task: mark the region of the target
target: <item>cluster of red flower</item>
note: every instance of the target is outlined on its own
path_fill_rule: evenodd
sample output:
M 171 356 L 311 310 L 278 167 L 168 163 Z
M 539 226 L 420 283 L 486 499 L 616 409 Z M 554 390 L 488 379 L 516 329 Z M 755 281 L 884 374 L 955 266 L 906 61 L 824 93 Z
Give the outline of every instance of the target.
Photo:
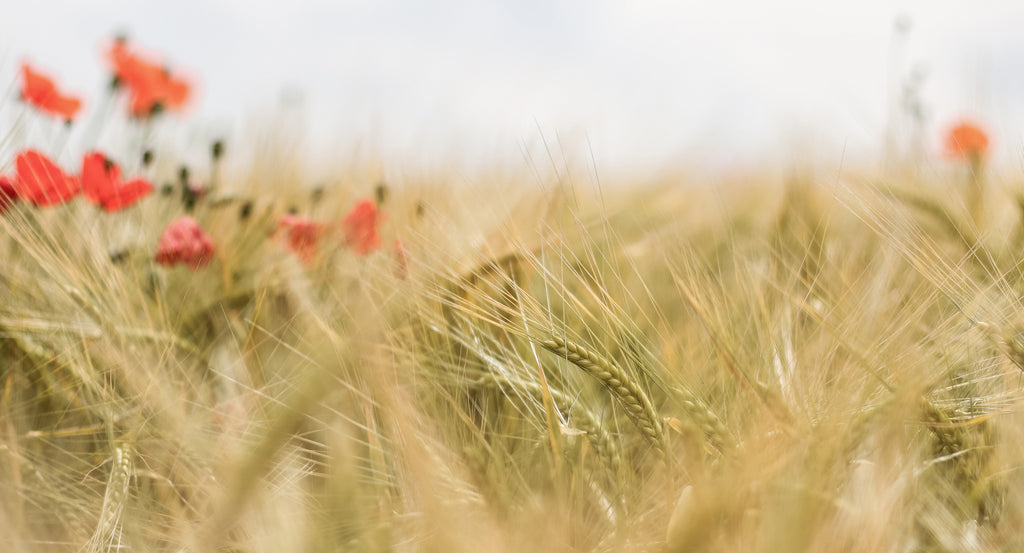
M 84 156 L 80 176 L 68 175 L 52 160 L 40 152 L 31 149 L 23 151 L 16 156 L 15 165 L 16 171 L 13 176 L 0 176 L 0 213 L 20 199 L 39 207 L 56 205 L 66 202 L 81 192 L 87 200 L 109 212 L 117 211 L 135 204 L 153 190 L 152 184 L 141 178 L 122 181 L 119 167 L 102 153 L 93 151 Z
M 110 213 L 133 206 L 153 191 L 153 185 L 144 178 L 122 179 L 120 166 L 98 150 L 84 155 L 79 176 L 68 174 L 54 161 L 38 151 L 29 148 L 16 155 L 14 175 L 0 175 L 0 215 L 19 200 L 40 207 L 62 204 L 81 194 L 90 202 Z M 190 84 L 178 74 L 171 73 L 164 65 L 130 47 L 125 39 L 116 39 L 105 54 L 114 74 L 114 89 L 127 88 L 129 113 L 136 118 L 149 117 L 165 109 L 178 109 L 186 103 L 190 95 Z M 184 264 L 194 270 L 206 265 L 214 258 L 215 248 L 212 240 L 191 216 L 183 216 L 170 224 L 161 235 L 154 260 L 163 265 Z M 82 99 L 60 92 L 54 81 L 26 63 L 21 66 L 22 82 L 21 97 L 42 112 L 71 122 L 82 108 Z M 340 223 L 346 245 L 359 255 L 366 255 L 382 246 L 378 226 L 384 218 L 372 200 L 360 200 Z M 318 242 L 332 226 L 295 215 L 287 215 L 280 220 L 278 230 L 285 233 L 287 246 L 305 263 L 311 263 L 317 255 Z M 402 244 L 395 240 L 395 250 L 403 277 L 407 270 L 408 253 Z
M 67 175 L 53 160 L 31 148 L 18 154 L 15 163 L 16 173 L 12 176 L 0 176 L 0 214 L 20 199 L 40 207 L 61 204 L 81 193 L 90 202 L 109 212 L 117 211 L 132 206 L 153 191 L 152 183 L 142 178 L 122 180 L 120 167 L 101 152 L 90 152 L 84 156 L 80 176 Z M 118 38 L 107 51 L 107 58 L 113 70 L 115 89 L 123 85 L 128 89 L 130 114 L 136 117 L 147 117 L 165 109 L 181 108 L 189 98 L 191 88 L 188 81 L 168 71 L 165 66 L 129 47 L 126 40 Z M 204 266 L 213 258 L 214 247 L 211 239 L 191 217 L 182 217 L 169 225 L 159 241 L 155 261 L 168 266 L 180 262 L 194 269 Z M 53 80 L 26 63 L 22 65 L 22 98 L 42 112 L 72 121 L 83 106 L 81 99 L 59 92 Z
M 16 155 L 16 173 L 10 176 L 0 175 L 0 214 L 20 199 L 41 208 L 65 203 L 80 193 L 90 202 L 110 213 L 132 206 L 153 191 L 152 183 L 142 178 L 122 180 L 120 167 L 101 152 L 90 152 L 84 156 L 80 176 L 68 175 L 52 160 L 36 150 L 27 150 Z M 201 268 L 212 260 L 214 252 L 213 242 L 193 218 L 186 216 L 171 223 L 164 232 L 159 242 L 155 259 L 159 263 L 167 265 L 183 263 L 193 269 Z M 383 217 L 371 200 L 362 200 L 356 204 L 342 222 L 345 244 L 362 256 L 380 247 L 379 223 Z M 280 220 L 279 229 L 285 231 L 288 246 L 303 262 L 310 263 L 315 259 L 319 240 L 329 229 L 329 225 L 315 222 L 296 215 L 286 215 Z M 404 248 L 396 241 L 396 252 L 405 252 Z
M 125 83 L 130 91 L 130 99 L 129 108 L 132 115 L 139 117 L 145 117 L 163 109 L 178 109 L 184 105 L 190 95 L 190 84 L 179 75 L 174 75 L 161 64 L 153 61 L 130 49 L 124 38 L 118 38 L 108 52 L 109 60 L 113 66 L 117 83 Z
M 51 159 L 36 150 L 28 149 L 16 155 L 14 176 L 0 176 L 0 214 L 20 199 L 39 207 L 57 205 L 68 201 L 80 193 L 90 202 L 109 212 L 118 211 L 133 205 L 153 191 L 153 184 L 142 178 L 122 180 L 120 167 L 101 152 L 93 151 L 84 155 L 80 176 L 68 175 Z M 119 38 L 107 49 L 107 59 L 113 71 L 115 88 L 124 85 L 129 91 L 129 113 L 136 117 L 148 117 L 164 109 L 181 108 L 189 98 L 191 88 L 188 81 L 168 71 L 164 66 L 130 48 L 126 40 Z M 213 243 L 191 218 L 186 217 L 172 223 L 161 238 L 155 261 L 164 264 L 185 263 L 193 268 L 201 267 L 212 259 Z M 60 92 L 52 79 L 25 63 L 21 66 L 22 80 L 21 98 L 44 113 L 62 118 L 70 123 L 82 108 L 82 99 Z
M 372 200 L 364 199 L 357 202 L 342 220 L 340 225 L 345 245 L 361 256 L 381 248 L 381 239 L 379 231 L 379 225 L 385 217 Z M 330 231 L 333 225 L 326 223 L 319 223 L 297 215 L 290 214 L 280 218 L 278 231 L 283 233 L 288 248 L 305 263 L 310 264 L 316 259 L 319 240 Z M 399 264 L 399 275 L 407 274 L 408 253 L 403 244 L 397 239 L 394 244 L 394 251 Z
M 173 74 L 163 65 L 131 48 L 125 39 L 119 37 L 105 53 L 113 71 L 115 87 L 126 86 L 129 94 L 129 113 L 136 117 L 147 117 L 166 109 L 179 109 L 185 105 L 191 94 L 190 82 L 177 74 Z M 22 66 L 23 85 L 21 91 L 21 98 L 43 112 L 70 121 L 74 119 L 82 107 L 82 99 L 58 91 L 54 81 L 25 62 Z

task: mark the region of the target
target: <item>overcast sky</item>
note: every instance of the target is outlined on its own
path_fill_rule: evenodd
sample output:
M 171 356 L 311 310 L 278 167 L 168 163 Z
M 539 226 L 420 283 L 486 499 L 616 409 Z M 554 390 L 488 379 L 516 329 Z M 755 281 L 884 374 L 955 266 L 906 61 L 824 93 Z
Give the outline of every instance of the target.
M 342 1 L 190 0 L 147 2 L 134 0 L 5 2 L 0 9 L 0 79 L 13 84 L 19 62 L 26 58 L 59 77 L 63 86 L 95 100 L 108 78 L 99 53 L 103 40 L 120 31 L 201 78 L 201 95 L 189 116 L 209 128 L 239 129 L 256 114 L 268 114 L 289 98 L 293 115 L 308 125 L 322 152 L 368 145 L 394 157 L 420 161 L 442 155 L 478 159 L 513 159 L 545 138 L 572 152 L 592 151 L 601 167 L 661 165 L 678 161 L 730 164 L 813 152 L 826 161 L 848 156 L 880 157 L 888 118 L 887 99 L 912 70 L 924 76 L 919 92 L 928 117 L 931 148 L 940 130 L 961 116 L 975 117 L 991 127 L 995 146 L 1006 161 L 1020 158 L 1024 96 L 1024 2 L 858 1 L 786 0 L 782 1 L 526 0 L 457 1 L 441 0 Z M 893 33 L 900 16 L 909 29 L 902 35 Z

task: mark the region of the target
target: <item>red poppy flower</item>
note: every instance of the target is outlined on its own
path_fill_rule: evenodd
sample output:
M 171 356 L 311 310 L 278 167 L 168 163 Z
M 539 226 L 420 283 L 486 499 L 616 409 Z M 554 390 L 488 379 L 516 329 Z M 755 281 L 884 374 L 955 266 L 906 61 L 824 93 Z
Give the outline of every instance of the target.
M 18 194 L 15 185 L 15 179 L 11 177 L 0 175 L 0 214 L 4 213 L 18 200 Z
M 324 225 L 296 215 L 289 214 L 284 216 L 280 219 L 278 229 L 287 233 L 286 238 L 289 249 L 305 263 L 309 264 L 314 260 L 317 254 L 317 244 L 327 229 Z
M 185 81 L 173 77 L 168 73 L 162 71 L 157 77 L 143 85 L 133 86 L 130 104 L 130 113 L 137 117 L 145 117 L 154 113 L 161 109 L 176 109 L 182 107 L 189 95 L 189 84 Z
M 375 204 L 371 200 L 365 199 L 358 202 L 345 217 L 342 222 L 346 244 L 354 249 L 359 255 L 366 255 L 371 251 L 380 247 L 381 241 L 379 234 L 378 225 L 382 218 Z
M 80 180 L 76 177 L 65 174 L 56 163 L 37 151 L 33 150 L 26 150 L 17 155 L 15 164 L 17 176 L 14 182 L 14 186 L 18 197 L 42 207 L 64 203 L 76 195 L 80 189 Z
M 60 93 L 51 79 L 33 70 L 27 63 L 23 63 L 22 68 L 23 84 L 21 94 L 23 99 L 32 104 L 37 108 L 46 113 L 57 116 L 69 121 L 73 119 L 82 106 L 81 100 L 72 96 L 67 96 Z
M 116 40 L 108 52 L 108 58 L 112 65 L 117 80 L 126 84 L 130 92 L 130 101 L 129 108 L 132 115 L 139 117 L 145 117 L 154 113 L 159 109 L 176 109 L 182 107 L 189 98 L 191 88 L 188 81 L 179 76 L 174 75 L 163 65 L 149 60 L 130 49 L 125 40 Z
M 121 180 L 120 168 L 112 161 L 100 152 L 92 152 L 84 156 L 81 176 L 83 193 L 87 200 L 98 205 L 108 212 L 116 211 L 131 206 L 153 191 L 153 187 L 151 183 L 141 178 L 136 178 L 125 182 Z
M 947 157 L 970 160 L 983 158 L 988 152 L 989 140 L 985 132 L 978 126 L 969 122 L 962 122 L 950 129 L 945 141 L 945 149 Z
M 191 216 L 183 216 L 170 224 L 163 233 L 159 241 L 155 258 L 156 262 L 170 267 L 179 262 L 184 264 L 193 270 L 203 267 L 212 261 L 215 249 L 211 239 Z

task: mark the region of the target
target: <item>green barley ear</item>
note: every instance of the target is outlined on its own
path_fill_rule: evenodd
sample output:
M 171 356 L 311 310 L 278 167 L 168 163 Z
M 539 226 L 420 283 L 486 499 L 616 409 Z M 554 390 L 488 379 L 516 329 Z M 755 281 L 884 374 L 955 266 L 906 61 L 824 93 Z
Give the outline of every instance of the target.
M 572 363 L 588 374 L 598 379 L 611 392 L 613 396 L 625 409 L 628 416 L 654 448 L 663 455 L 666 451 L 662 424 L 649 398 L 642 388 L 625 373 L 606 359 L 575 343 L 557 337 L 553 337 L 540 343 L 546 349 Z
M 703 434 L 709 445 L 720 452 L 732 448 L 735 444 L 733 439 L 725 425 L 716 413 L 709 408 L 698 397 L 691 397 L 681 400 L 680 405 L 689 419 Z

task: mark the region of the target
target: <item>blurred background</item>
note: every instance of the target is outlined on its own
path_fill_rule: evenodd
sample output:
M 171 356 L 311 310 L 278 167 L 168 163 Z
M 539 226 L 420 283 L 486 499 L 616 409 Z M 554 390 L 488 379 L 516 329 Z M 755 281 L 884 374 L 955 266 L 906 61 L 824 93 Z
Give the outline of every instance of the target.
M 997 163 L 1021 164 L 1024 90 L 1024 2 L 866 1 L 826 2 L 811 0 L 698 2 L 639 0 L 500 0 L 478 1 L 421 0 L 349 1 L 187 0 L 148 2 L 122 0 L 6 2 L 0 10 L 0 76 L 6 103 L 17 94 L 17 67 L 25 58 L 57 77 L 62 88 L 85 95 L 92 108 L 110 80 L 101 54 L 104 41 L 120 32 L 198 78 L 199 93 L 188 114 L 190 121 L 216 133 L 244 136 L 255 125 L 283 126 L 308 138 L 302 143 L 312 157 L 377 156 L 414 165 L 518 163 L 539 151 L 615 173 L 678 165 L 726 168 L 814 161 L 828 164 L 882 162 L 911 157 L 937 162 L 943 130 L 963 118 L 975 119 L 990 130 Z

